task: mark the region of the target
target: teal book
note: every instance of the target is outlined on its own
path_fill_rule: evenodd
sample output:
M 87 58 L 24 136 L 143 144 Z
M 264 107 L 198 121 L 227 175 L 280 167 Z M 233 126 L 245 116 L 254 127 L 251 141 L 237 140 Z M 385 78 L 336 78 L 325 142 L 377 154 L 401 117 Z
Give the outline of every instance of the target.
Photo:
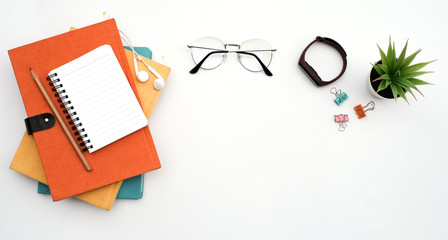
M 117 195 L 117 199 L 135 199 L 133 200 L 141 199 L 143 195 L 144 178 L 143 174 L 124 180 Z M 41 194 L 51 194 L 49 187 L 45 184 L 38 182 L 38 193 Z
M 124 180 L 117 195 L 117 199 L 141 199 L 143 195 L 144 176 L 143 174 Z M 149 59 L 152 59 L 152 52 L 149 48 L 145 47 L 134 47 L 135 51 L 139 54 Z M 48 186 L 38 181 L 38 194 L 51 194 L 50 190 Z M 128 46 L 123 47 L 128 50 L 132 51 Z

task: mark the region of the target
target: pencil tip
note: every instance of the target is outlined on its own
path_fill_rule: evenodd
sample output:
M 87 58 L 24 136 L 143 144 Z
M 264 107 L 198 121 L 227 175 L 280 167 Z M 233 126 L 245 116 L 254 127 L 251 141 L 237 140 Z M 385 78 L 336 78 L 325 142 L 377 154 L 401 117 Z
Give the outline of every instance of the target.
M 32 69 L 30 66 L 29 68 L 30 72 Z

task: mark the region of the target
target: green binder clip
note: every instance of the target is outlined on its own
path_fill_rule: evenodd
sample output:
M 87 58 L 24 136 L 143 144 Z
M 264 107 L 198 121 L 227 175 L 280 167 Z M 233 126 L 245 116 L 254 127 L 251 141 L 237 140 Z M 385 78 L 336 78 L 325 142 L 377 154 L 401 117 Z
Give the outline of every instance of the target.
M 346 100 L 348 99 L 348 95 L 344 92 L 343 93 L 340 89 L 338 90 L 334 87 L 330 89 L 330 93 L 334 94 L 337 97 L 334 100 L 335 103 L 339 106 Z

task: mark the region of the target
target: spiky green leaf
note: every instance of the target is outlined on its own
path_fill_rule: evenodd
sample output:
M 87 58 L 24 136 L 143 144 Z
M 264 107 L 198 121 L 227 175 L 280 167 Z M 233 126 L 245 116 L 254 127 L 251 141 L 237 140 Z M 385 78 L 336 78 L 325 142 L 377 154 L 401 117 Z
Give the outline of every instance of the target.
M 405 68 L 401 71 L 402 73 L 415 72 L 421 69 L 430 63 L 435 62 L 433 61 L 437 61 L 435 60 L 432 61 L 419 63 L 417 64 L 411 65 Z
M 418 49 L 418 50 L 406 58 L 405 59 L 403 62 L 402 66 L 400 67 L 403 68 L 404 68 L 410 65 L 410 64 L 414 59 L 416 56 L 421 50 L 422 49 Z
M 412 88 L 418 92 L 421 94 L 419 95 L 422 95 L 424 97 L 423 93 L 414 85 L 415 86 L 411 86 L 411 88 Z
M 409 84 L 409 87 L 415 90 L 421 94 L 423 97 L 423 95 L 420 90 L 416 87 L 414 83 L 413 83 L 408 79 L 406 79 L 408 84 Z M 412 94 L 412 91 L 411 90 L 407 90 L 410 91 Z
M 389 41 L 387 53 L 388 60 L 394 60 L 390 57 L 392 57 L 393 51 L 391 39 L 391 37 L 389 37 Z
M 382 80 L 377 90 L 377 92 L 378 92 L 387 88 L 386 80 Z
M 425 81 L 415 78 L 409 78 L 408 80 L 415 85 L 425 85 L 432 84 Z
M 405 58 L 406 50 L 407 50 L 408 40 L 407 40 L 405 45 L 401 52 L 399 57 L 397 61 L 397 68 L 400 69 L 402 65 Z
M 403 79 L 406 80 L 407 85 L 406 86 L 411 87 L 414 88 L 412 87 L 417 87 L 410 81 L 408 80 L 410 79 Z
M 433 73 L 429 71 L 421 71 L 419 72 L 410 72 L 401 74 L 401 78 L 403 78 L 407 79 L 412 78 L 423 75 L 429 73 Z
M 412 83 L 408 80 L 404 78 L 397 78 L 393 80 L 395 81 L 394 82 L 399 84 L 402 85 L 409 87 L 413 86 L 412 85 Z
M 385 79 L 391 79 L 391 78 L 388 74 L 384 74 L 382 75 L 377 78 L 371 81 L 374 82 Z
M 398 95 L 400 96 L 409 104 L 408 100 L 407 99 L 406 95 L 402 88 L 403 87 L 398 86 L 397 89 Z
M 391 83 L 390 86 L 395 100 L 396 102 L 398 91 L 397 93 L 397 88 L 395 84 L 396 83 Z
M 395 44 L 392 45 L 391 38 L 390 36 L 389 39 L 389 43 L 387 52 L 387 56 L 388 64 L 386 65 L 390 65 L 389 70 L 394 72 L 395 70 L 395 58 L 396 60 L 395 51 Z
M 380 48 L 378 44 L 377 45 L 377 46 L 379 50 L 381 58 L 382 64 L 384 65 L 388 65 L 389 63 L 387 58 L 385 54 L 381 48 Z
M 392 54 L 393 55 L 389 56 L 389 60 L 391 64 L 391 69 L 392 67 L 391 71 L 393 72 L 396 72 L 397 70 L 396 55 L 395 46 L 395 42 L 393 42 L 392 53 Z
M 381 68 L 384 72 L 385 73 L 389 74 L 389 67 L 385 64 L 381 64 L 380 66 Z
M 379 75 L 383 75 L 384 73 L 384 72 L 381 67 L 375 64 L 373 64 L 371 63 L 372 66 L 376 71 Z
M 408 92 L 413 96 L 415 100 L 417 100 L 416 96 L 415 96 L 410 87 L 403 85 L 399 83 L 397 84 Z

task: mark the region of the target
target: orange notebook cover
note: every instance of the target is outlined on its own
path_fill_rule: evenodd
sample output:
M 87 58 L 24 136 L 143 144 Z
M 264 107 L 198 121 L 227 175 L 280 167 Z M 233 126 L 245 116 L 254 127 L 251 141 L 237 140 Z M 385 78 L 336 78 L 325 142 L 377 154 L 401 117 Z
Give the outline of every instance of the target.
M 152 138 L 148 127 L 143 128 L 91 154 L 86 152 L 84 153 L 93 168 L 91 172 L 86 171 L 64 133 L 60 125 L 56 123 L 54 127 L 46 130 L 33 133 L 54 202 L 76 195 L 159 168 L 160 164 Z M 22 96 L 27 113 L 29 117 L 52 111 L 31 77 L 28 68 L 32 67 L 41 79 L 45 79 L 50 71 L 102 45 L 107 44 L 111 46 L 135 94 L 138 95 L 132 78 L 131 73 L 121 42 L 115 20 L 111 19 L 106 21 L 10 50 L 9 55 Z M 51 86 L 47 85 L 47 91 L 51 93 Z M 62 108 L 59 112 L 63 115 Z
M 34 137 L 25 132 L 11 164 L 10 167 L 11 169 L 43 183 L 48 184 L 42 165 Z M 81 200 L 106 210 L 110 210 L 114 203 L 122 182 L 122 181 L 115 183 L 74 196 Z M 145 97 L 140 97 L 143 110 L 148 120 L 150 117 L 161 92 L 161 90 L 156 90 L 152 87 L 151 83 L 155 80 L 155 76 L 151 74 L 148 82 L 142 83 L 138 81 L 133 70 L 133 65 L 131 67 L 132 76 L 136 85 L 139 95 Z M 170 72 L 170 68 L 144 57 L 142 58 L 150 65 L 167 81 Z M 124 50 L 129 64 L 133 64 L 133 53 L 128 50 Z M 139 69 L 146 69 L 143 63 L 139 62 Z

